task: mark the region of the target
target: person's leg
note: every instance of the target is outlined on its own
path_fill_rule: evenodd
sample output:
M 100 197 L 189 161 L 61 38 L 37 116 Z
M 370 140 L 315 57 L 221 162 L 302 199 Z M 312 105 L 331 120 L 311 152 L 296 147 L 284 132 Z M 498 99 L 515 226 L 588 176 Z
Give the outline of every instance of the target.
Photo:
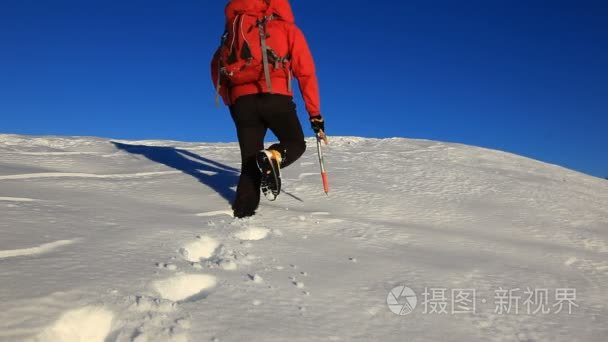
M 264 137 L 267 129 L 264 123 L 258 115 L 257 104 L 258 99 L 256 95 L 242 96 L 230 108 L 231 115 L 235 124 L 240 147 L 242 166 L 236 197 L 232 205 L 236 217 L 252 216 L 260 203 L 260 185 L 261 175 L 256 163 L 256 156 L 258 152 L 264 148 Z
M 282 157 L 281 168 L 288 166 L 300 158 L 305 151 L 306 147 L 303 130 L 297 115 L 296 106 L 291 96 L 271 94 L 267 94 L 262 97 L 260 104 L 260 113 L 266 124 L 279 139 L 279 143 L 271 145 L 269 149 L 280 151 Z

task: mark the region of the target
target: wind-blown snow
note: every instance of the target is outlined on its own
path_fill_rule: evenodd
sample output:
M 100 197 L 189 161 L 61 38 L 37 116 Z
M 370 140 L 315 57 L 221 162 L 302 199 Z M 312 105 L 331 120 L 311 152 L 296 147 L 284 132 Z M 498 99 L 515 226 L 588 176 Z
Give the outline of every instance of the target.
M 608 232 L 608 181 L 507 153 L 463 145 L 420 140 L 335 137 L 325 149 L 331 188 L 329 197 L 323 193 L 312 139 L 303 158 L 282 172 L 285 192 L 274 203 L 263 200 L 255 218 L 233 219 L 230 208 L 240 168 L 238 143 L 188 143 L 165 141 L 115 141 L 83 137 L 39 137 L 0 135 L 0 341 L 293 341 L 574 341 L 604 341 L 607 334 Z M 475 289 L 475 313 L 452 313 L 455 290 Z M 528 308 L 526 290 L 547 291 L 546 306 Z M 571 313 L 555 304 L 560 290 L 576 290 Z M 500 313 L 499 293 L 512 290 L 510 313 Z M 400 316 L 391 311 L 408 313 L 404 295 L 414 293 L 417 300 L 412 313 Z
M 17 202 L 31 202 L 38 201 L 35 199 L 26 198 L 8 197 L 0 197 L 0 201 Z
M 0 259 L 12 257 L 25 256 L 32 256 L 37 254 L 41 254 L 50 252 L 62 246 L 69 245 L 76 241 L 70 240 L 60 240 L 54 242 L 43 244 L 39 246 L 28 248 L 19 249 L 11 250 L 0 250 Z
M 221 215 L 226 215 L 232 217 L 232 211 L 230 210 L 220 210 L 216 211 L 213 211 L 201 213 L 197 214 L 197 216 L 202 217 L 209 217 Z
M 164 175 L 168 175 L 181 173 L 178 171 L 168 171 L 166 172 L 155 172 L 139 173 L 125 174 L 103 175 L 80 173 L 63 173 L 53 172 L 45 173 L 23 174 L 3 176 L 0 176 L 0 181 L 7 180 L 36 179 L 34 178 L 67 178 L 65 177 L 74 178 L 135 178 L 147 176 Z

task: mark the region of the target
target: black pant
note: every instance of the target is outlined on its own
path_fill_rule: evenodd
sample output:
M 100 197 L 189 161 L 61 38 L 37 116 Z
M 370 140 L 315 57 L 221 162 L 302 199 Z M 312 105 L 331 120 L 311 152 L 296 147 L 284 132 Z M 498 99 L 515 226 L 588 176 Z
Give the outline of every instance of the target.
M 235 210 L 254 212 L 258 207 L 260 200 L 260 189 L 261 175 L 256 163 L 256 156 L 259 151 L 264 149 L 264 138 L 268 128 L 279 138 L 279 142 L 269 147 L 280 152 L 282 156 L 282 168 L 292 164 L 304 153 L 306 146 L 301 124 L 297 116 L 295 104 L 291 96 L 261 93 L 239 97 L 230 108 L 230 112 L 236 127 L 241 152 L 242 168 L 235 201 L 231 207 Z

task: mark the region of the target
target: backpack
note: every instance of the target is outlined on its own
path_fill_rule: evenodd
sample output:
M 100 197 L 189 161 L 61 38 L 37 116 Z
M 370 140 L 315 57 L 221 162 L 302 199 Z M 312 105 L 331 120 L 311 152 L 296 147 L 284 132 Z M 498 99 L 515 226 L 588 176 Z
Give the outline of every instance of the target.
M 260 17 L 245 13 L 240 13 L 230 22 L 226 22 L 226 29 L 221 39 L 221 44 L 218 50 L 219 56 L 217 70 L 218 74 L 216 88 L 218 92 L 222 86 L 228 87 L 255 82 L 265 78 L 267 92 L 272 92 L 271 72 L 282 70 L 287 73 L 290 92 L 291 90 L 291 73 L 289 67 L 290 55 L 278 56 L 267 43 L 267 39 L 272 34 L 282 34 L 282 32 L 267 32 L 267 23 L 272 20 L 282 20 L 279 16 L 273 14 Z

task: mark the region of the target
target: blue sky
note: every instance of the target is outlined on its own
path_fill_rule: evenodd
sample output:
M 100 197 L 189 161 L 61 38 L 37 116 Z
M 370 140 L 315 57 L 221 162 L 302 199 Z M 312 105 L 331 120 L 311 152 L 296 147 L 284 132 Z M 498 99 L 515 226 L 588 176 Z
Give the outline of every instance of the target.
M 513 0 L 431 0 L 399 1 L 291 0 L 298 24 L 304 31 L 315 56 L 320 82 L 322 105 L 329 134 L 374 137 L 411 137 L 464 143 L 509 151 L 599 176 L 608 176 L 607 139 L 608 109 L 608 1 Z M 130 139 L 169 139 L 191 141 L 236 141 L 236 136 L 227 109 L 214 107 L 214 94 L 209 75 L 209 60 L 222 35 L 224 1 L 198 0 L 1 0 L 0 11 L 0 132 L 23 134 L 86 135 Z M 307 117 L 297 96 L 301 119 Z

